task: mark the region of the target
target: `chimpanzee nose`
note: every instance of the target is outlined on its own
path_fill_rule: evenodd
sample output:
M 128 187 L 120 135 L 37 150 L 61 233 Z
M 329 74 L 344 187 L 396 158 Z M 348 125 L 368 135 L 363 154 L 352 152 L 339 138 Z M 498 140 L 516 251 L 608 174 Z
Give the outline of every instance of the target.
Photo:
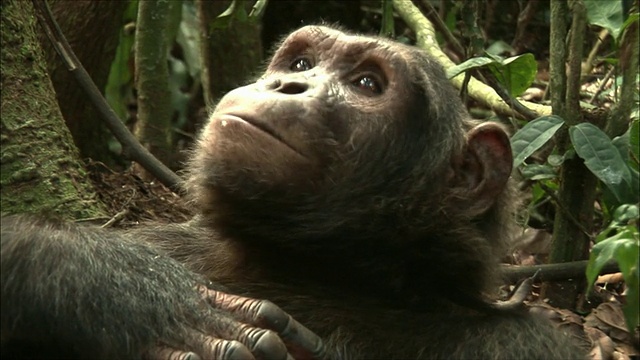
M 270 87 L 271 89 L 280 93 L 285 94 L 291 95 L 300 94 L 306 92 L 309 88 L 309 83 L 294 79 L 277 79 L 273 81 Z
M 279 90 L 281 93 L 294 95 L 292 94 L 299 94 L 304 92 L 308 89 L 308 85 L 309 84 L 296 81 L 285 81 L 281 86 Z

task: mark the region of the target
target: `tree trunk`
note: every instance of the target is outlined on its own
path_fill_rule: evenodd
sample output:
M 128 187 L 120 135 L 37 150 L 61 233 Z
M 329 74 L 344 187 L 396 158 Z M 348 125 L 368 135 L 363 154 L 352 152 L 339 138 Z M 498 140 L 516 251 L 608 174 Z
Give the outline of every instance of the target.
M 199 16 L 202 59 L 202 80 L 205 102 L 208 106 L 212 106 L 221 96 L 244 83 L 251 75 L 255 74 L 262 61 L 261 25 L 258 19 L 229 16 L 227 22 L 222 21 L 218 18 L 230 5 L 232 1 L 211 1 L 197 0 L 196 4 Z M 250 11 L 254 1 L 238 1 L 236 6 L 243 6 L 247 15 Z
M 30 1 L 9 0 L 2 3 L 0 30 L 2 50 L 1 55 L 1 115 L 0 119 L 1 149 L 0 171 L 1 175 L 0 201 L 3 213 L 42 212 L 59 215 L 64 218 L 85 218 L 105 215 L 102 204 L 95 200 L 95 194 L 79 160 L 78 152 L 66 127 L 55 98 L 55 93 L 46 68 L 43 52 L 36 35 L 36 25 L 33 7 Z
M 135 133 L 140 142 L 159 160 L 165 164 L 172 164 L 171 129 L 173 114 L 169 89 L 169 77 L 167 61 L 168 48 L 175 38 L 174 28 L 178 25 L 178 21 L 172 21 L 172 17 L 180 13 L 181 2 L 168 2 L 140 1 L 138 9 L 138 21 L 135 40 L 136 87 L 138 91 L 138 116 Z M 136 170 L 145 180 L 153 177 L 140 167 L 136 166 Z
M 124 13 L 129 1 L 55 0 L 50 3 L 53 15 L 76 55 L 100 90 L 104 91 L 117 46 Z M 49 72 L 56 92 L 59 105 L 67 125 L 82 156 L 101 161 L 108 164 L 113 163 L 112 156 L 108 150 L 108 142 L 110 135 L 93 106 L 60 59 L 41 29 L 37 27 L 37 32 L 44 48 Z
M 588 259 L 590 236 L 593 226 L 594 204 L 596 197 L 597 178 L 586 167 L 581 159 L 577 155 L 563 161 L 560 173 L 560 184 L 554 224 L 552 246 L 549 258 L 549 263 L 560 263 Z M 575 1 L 572 11 L 571 35 L 569 43 L 565 45 L 565 40 L 568 29 L 566 20 L 569 8 L 563 0 L 556 0 L 551 3 L 552 26 L 551 33 L 552 49 L 558 49 L 553 55 L 551 61 L 551 85 L 553 113 L 563 118 L 569 127 L 584 122 L 579 106 L 581 62 L 583 57 L 584 29 L 586 29 L 586 10 Z M 571 280 L 545 283 L 540 295 L 548 300 L 554 306 L 571 309 L 576 307 L 579 294 L 584 291 L 584 280 L 576 281 Z M 563 128 L 556 137 L 559 154 L 565 154 L 571 147 L 568 131 Z M 559 50 L 564 46 L 567 52 Z

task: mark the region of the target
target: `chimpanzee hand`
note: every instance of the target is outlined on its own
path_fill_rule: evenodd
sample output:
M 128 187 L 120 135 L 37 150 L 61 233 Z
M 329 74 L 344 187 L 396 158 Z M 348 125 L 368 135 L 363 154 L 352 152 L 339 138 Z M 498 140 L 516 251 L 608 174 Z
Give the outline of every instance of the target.
M 210 318 L 206 322 L 211 324 L 214 334 L 205 334 L 196 330 L 188 331 L 184 345 L 172 347 L 164 344 L 151 350 L 146 357 L 153 360 L 220 359 L 292 359 L 325 359 L 325 349 L 321 339 L 270 301 L 253 299 L 229 294 L 211 289 L 205 286 L 199 286 L 198 288 L 206 302 L 215 308 L 233 316 L 228 317 L 220 314 L 207 314 Z
M 54 356 L 69 358 L 138 358 L 142 356 L 153 360 L 184 359 L 285 359 L 293 357 L 303 359 L 324 358 L 324 348 L 320 338 L 294 320 L 271 302 L 245 298 L 221 292 L 222 286 L 211 283 L 145 241 L 141 232 L 133 233 L 87 227 L 29 216 L 1 217 L 1 262 L 2 354 L 10 358 Z M 175 226 L 152 230 L 151 234 L 190 241 L 197 237 L 191 226 Z

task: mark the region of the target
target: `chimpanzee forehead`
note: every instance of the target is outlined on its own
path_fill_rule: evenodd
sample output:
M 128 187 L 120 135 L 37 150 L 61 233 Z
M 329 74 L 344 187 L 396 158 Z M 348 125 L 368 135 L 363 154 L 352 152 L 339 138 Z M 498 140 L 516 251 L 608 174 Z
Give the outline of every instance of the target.
M 409 51 L 406 46 L 381 38 L 347 33 L 339 30 L 324 26 L 306 26 L 294 32 L 285 39 L 283 46 L 301 42 L 313 47 L 319 51 L 330 54 L 334 57 L 344 57 L 349 58 L 358 56 L 375 51 L 377 56 L 383 58 L 393 58 L 398 59 L 398 52 L 404 52 Z

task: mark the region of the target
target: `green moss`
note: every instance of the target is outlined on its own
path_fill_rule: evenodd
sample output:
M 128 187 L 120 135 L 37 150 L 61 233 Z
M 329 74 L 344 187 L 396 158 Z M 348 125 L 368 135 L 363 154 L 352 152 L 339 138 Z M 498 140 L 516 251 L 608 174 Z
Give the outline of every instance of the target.
M 65 125 L 55 98 L 55 93 L 45 67 L 44 57 L 37 38 L 32 6 L 30 2 L 12 0 L 3 2 L 0 27 L 2 45 L 1 58 L 2 85 L 0 126 L 2 133 L 2 147 L 0 151 L 0 205 L 4 213 L 37 212 L 56 213 L 65 218 L 80 218 L 104 215 L 102 204 L 94 200 L 95 195 L 79 160 L 78 152 Z

